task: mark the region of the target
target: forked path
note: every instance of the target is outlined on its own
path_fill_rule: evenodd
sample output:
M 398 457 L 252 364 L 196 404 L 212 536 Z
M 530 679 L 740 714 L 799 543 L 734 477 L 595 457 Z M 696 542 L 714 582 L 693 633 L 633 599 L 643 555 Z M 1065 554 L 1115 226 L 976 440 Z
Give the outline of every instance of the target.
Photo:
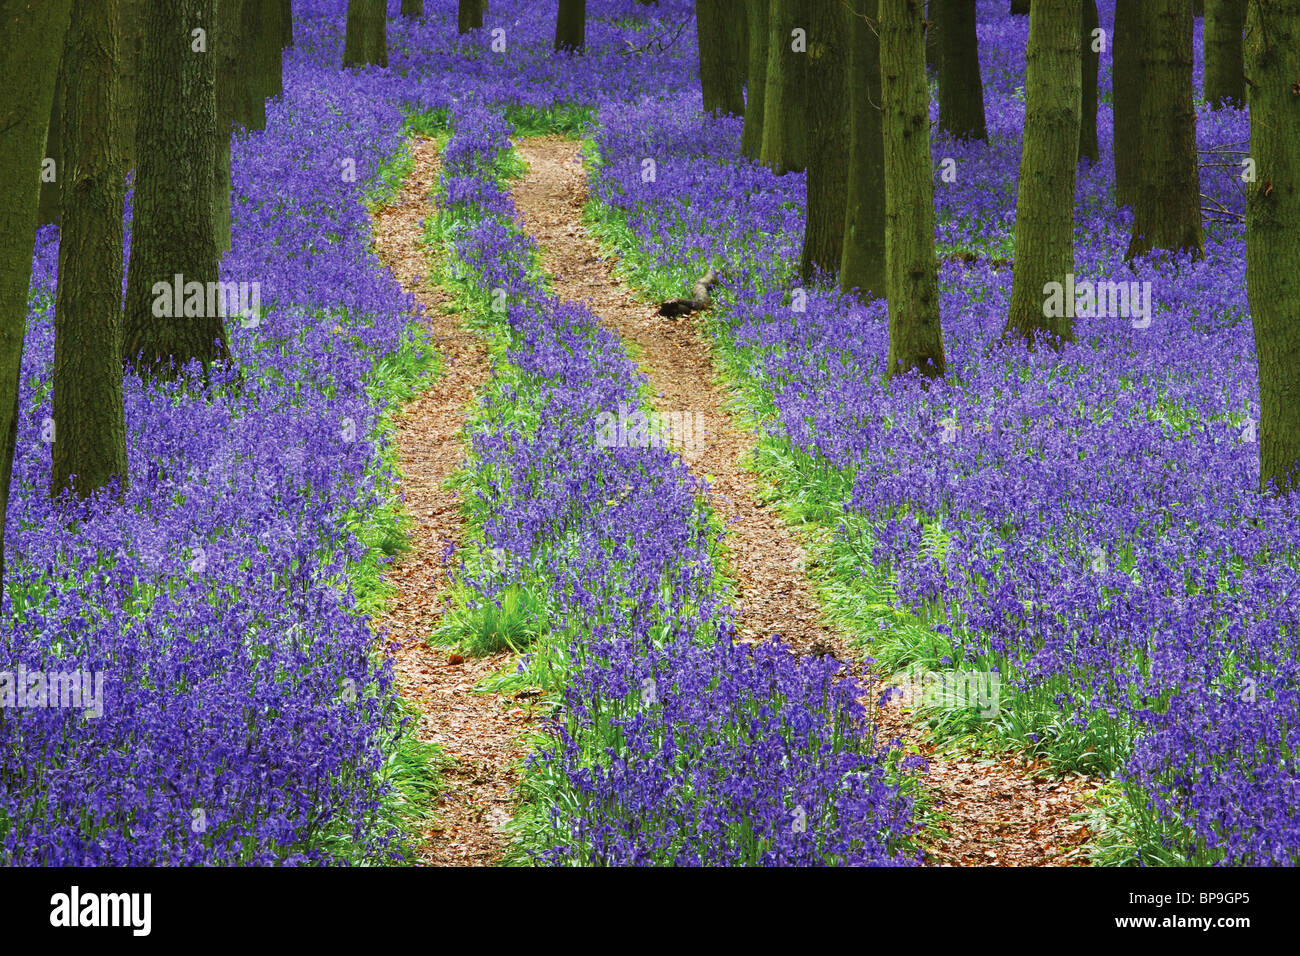
M 707 498 L 727 529 L 726 544 L 738 582 L 741 637 L 751 640 L 780 635 L 801 652 L 831 653 L 844 662 L 855 659 L 843 637 L 824 627 L 821 606 L 804 572 L 804 549 L 775 508 L 765 507 L 756 478 L 739 464 L 755 443 L 754 434 L 737 426 L 725 409 L 728 395 L 718 383 L 711 346 L 690 321 L 659 318 L 655 307 L 624 284 L 583 223 L 587 184 L 577 142 L 557 136 L 518 140 L 516 147 L 529 169 L 512 191 L 520 223 L 536 240 L 558 297 L 586 302 L 609 328 L 640 350 L 640 367 L 657 396 L 657 409 L 664 413 L 692 413 L 700 439 L 685 461 L 696 476 L 711 475 Z M 1079 780 L 1057 782 L 1033 778 L 1010 762 L 944 759 L 893 703 L 879 715 L 883 735 L 909 740 L 931 762 L 926 785 L 940 803 L 946 831 L 926 838 L 925 848 L 933 863 L 957 865 L 1038 865 L 1084 861 L 1071 851 L 1088 837 L 1084 828 L 1069 817 L 1086 809 L 1083 801 L 1095 785 Z
M 526 751 L 521 741 L 530 718 L 524 710 L 498 696 L 474 691 L 479 681 L 502 666 L 507 655 L 462 659 L 451 650 L 430 645 L 427 638 L 447 609 L 447 574 L 453 561 L 448 548 L 462 542 L 463 525 L 458 494 L 443 485 L 466 457 L 462 438 L 467 410 L 491 372 L 486 346 L 478 336 L 462 328 L 457 314 L 446 312 L 447 294 L 430 278 L 430 249 L 422 240 L 422 221 L 435 213 L 432 196 L 440 168 L 436 142 L 419 137 L 411 142 L 415 166 L 395 201 L 377 210 L 371 220 L 376 251 L 404 288 L 420 301 L 442 362 L 439 378 L 405 405 L 396 418 L 396 450 L 406 514 L 411 518 L 410 548 L 388 567 L 385 577 L 396 588 L 384 615 L 374 622 L 376 633 L 385 628 L 393 644 L 397 684 L 402 697 L 420 711 L 417 738 L 440 745 L 444 755 L 442 800 L 417 849 L 421 862 L 433 865 L 481 865 L 499 862 L 510 842 L 500 828 L 512 815 L 518 763 Z

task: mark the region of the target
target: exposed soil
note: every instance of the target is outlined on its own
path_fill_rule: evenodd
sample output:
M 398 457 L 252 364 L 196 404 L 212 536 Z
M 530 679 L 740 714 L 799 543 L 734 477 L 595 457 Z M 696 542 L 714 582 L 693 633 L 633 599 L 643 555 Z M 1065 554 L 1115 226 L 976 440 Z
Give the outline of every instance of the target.
M 510 841 L 499 827 L 513 815 L 518 763 L 527 751 L 521 741 L 531 720 L 530 712 L 506 698 L 474 691 L 478 682 L 508 662 L 508 652 L 485 658 L 462 658 L 452 649 L 431 645 L 427 639 L 448 608 L 448 573 L 456 560 L 448 550 L 462 540 L 463 526 L 458 494 L 443 485 L 464 459 L 463 428 L 475 395 L 491 373 L 485 342 L 460 326 L 459 315 L 445 311 L 449 296 L 430 279 L 432 249 L 421 241 L 423 219 L 435 213 L 432 196 L 441 166 L 435 141 L 419 137 L 410 142 L 416 164 L 395 202 L 375 211 L 371 222 L 376 249 L 405 289 L 416 296 L 434 336 L 441 363 L 438 379 L 408 402 L 397 417 L 396 447 L 405 511 L 412 519 L 410 547 L 386 569 L 385 577 L 396 589 L 383 616 L 372 622 L 377 634 L 384 630 L 397 647 L 393 651 L 399 693 L 422 714 L 415 732 L 420 740 L 437 744 L 443 750 L 443 790 L 436 814 L 417 849 L 420 862 L 432 865 L 484 865 L 499 862 Z
M 718 380 L 711 345 L 692 319 L 666 319 L 657 315 L 657 303 L 648 301 L 617 278 L 615 258 L 607 258 L 582 223 L 587 184 L 577 142 L 558 136 L 520 139 L 515 146 L 530 168 L 512 191 L 521 226 L 539 243 L 543 262 L 558 297 L 586 302 L 607 326 L 639 350 L 640 367 L 657 394 L 656 407 L 662 413 L 692 412 L 698 439 L 683 459 L 696 477 L 710 476 L 707 499 L 727 528 L 725 542 L 738 583 L 739 637 L 753 641 L 779 635 L 801 653 L 830 653 L 844 662 L 856 659 L 843 636 L 824 626 L 822 608 L 804 572 L 805 549 L 776 509 L 765 506 L 758 478 L 739 465 L 755 443 L 754 434 L 736 425 L 726 410 L 729 394 Z M 1086 862 L 1077 851 L 1090 833 L 1070 816 L 1084 811 L 1099 782 L 1083 778 L 1055 781 L 1033 776 L 1010 760 L 944 756 L 907 718 L 908 703 L 895 701 L 880 710 L 881 735 L 901 738 L 930 761 L 926 785 L 940 804 L 946 833 L 927 834 L 924 847 L 931 862 L 942 865 L 1038 865 Z

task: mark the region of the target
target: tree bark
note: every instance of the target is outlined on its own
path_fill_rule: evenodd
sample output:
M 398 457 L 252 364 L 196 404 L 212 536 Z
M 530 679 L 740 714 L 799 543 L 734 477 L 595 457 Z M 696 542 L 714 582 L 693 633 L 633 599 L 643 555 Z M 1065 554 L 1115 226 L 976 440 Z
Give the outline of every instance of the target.
M 807 164 L 806 81 L 806 62 L 807 0 L 773 0 L 769 14 L 769 49 L 765 96 L 765 111 L 760 161 L 780 174 L 805 169 Z M 797 29 L 803 31 L 802 39 L 794 33 Z
M 737 23 L 736 7 L 744 8 L 735 0 L 695 0 L 703 110 L 708 113 L 720 112 L 739 116 L 744 114 L 743 67 L 736 57 L 741 52 L 736 43 Z
M 10 172 L 0 180 L 0 595 L 4 579 L 4 530 L 19 416 L 18 395 L 40 189 L 38 173 L 44 157 L 54 87 L 70 18 L 71 0 L 0 0 L 0 27 L 5 35 L 0 47 L 0 131 L 0 169 Z
M 585 47 L 586 0 L 559 0 L 554 48 L 558 52 L 581 53 Z
M 746 108 L 741 150 L 743 155 L 754 160 L 759 159 L 762 148 L 769 41 L 768 6 L 770 0 L 747 0 L 746 17 L 748 38 L 748 58 L 746 86 Z
M 294 44 L 294 39 L 292 5 L 292 0 L 279 0 L 281 7 L 281 22 L 282 28 L 281 45 L 283 49 L 293 48 Z
M 259 0 L 233 0 L 239 11 L 238 46 L 236 51 L 238 79 L 229 89 L 235 101 L 232 107 L 233 121 L 250 130 L 261 130 L 266 128 L 266 96 L 263 82 L 260 78 L 261 57 L 259 48 L 256 42 L 245 38 L 255 38 L 262 27 Z
M 924 10 L 921 0 L 880 0 L 880 27 L 886 215 L 885 249 L 889 323 L 888 372 L 892 375 L 916 369 L 926 376 L 943 376 L 946 364 L 941 332 L 934 241 L 933 175 L 929 130 L 929 97 L 924 58 Z
M 842 258 L 847 197 L 848 131 L 846 49 L 847 20 L 842 0 L 809 0 L 807 68 L 808 96 L 808 160 L 805 234 L 801 257 L 801 273 L 806 281 L 812 281 L 821 273 L 829 273 L 834 282 Z
M 66 96 L 66 70 L 61 53 L 46 135 L 45 158 L 53 161 L 53 179 L 42 178 L 38 208 L 38 222 L 42 225 L 59 222 L 61 207 L 61 181 L 64 171 L 65 161 L 63 145 L 63 133 Z
M 480 29 L 483 24 L 483 17 L 486 0 L 458 0 L 458 33 L 464 34 L 476 29 Z
M 136 180 L 123 345 L 124 359 L 146 374 L 165 376 L 195 358 L 206 365 L 227 353 L 226 331 L 221 313 L 207 303 L 171 302 L 170 315 L 155 315 L 155 305 L 164 311 L 162 296 L 178 274 L 184 283 L 217 283 L 218 263 L 212 200 L 217 136 L 214 56 L 192 51 L 192 24 L 214 24 L 215 0 L 150 0 L 142 79 L 141 113 L 137 134 L 138 171 Z
M 265 99 L 273 99 L 283 94 L 283 45 L 284 25 L 282 21 L 283 7 L 277 0 L 260 0 L 256 4 L 261 14 L 261 27 L 255 39 L 255 46 L 258 62 L 262 94 Z
M 147 0 L 122 0 L 119 12 L 121 28 L 120 32 L 119 63 L 120 74 L 119 89 L 119 121 L 117 125 L 119 136 L 119 148 L 125 171 L 129 174 L 135 167 L 135 137 L 139 108 L 139 89 L 143 50 L 144 22 Z
M 1300 107 L 1294 84 L 1300 76 L 1300 0 L 1250 0 L 1247 14 L 1245 52 L 1247 73 L 1250 77 L 1250 154 L 1256 163 L 1256 181 L 1247 185 L 1246 222 L 1246 258 L 1247 286 L 1259 367 L 1260 401 L 1259 443 L 1261 490 L 1267 490 L 1272 482 L 1281 493 L 1295 490 L 1300 464 L 1300 324 L 1295 320 L 1300 313 Z
M 423 0 L 401 0 L 400 15 L 407 17 L 418 18 L 424 15 Z
M 1133 235 L 1125 258 L 1131 259 L 1155 249 L 1190 252 L 1199 257 L 1204 250 L 1193 90 L 1193 21 L 1191 0 L 1143 0 L 1142 19 L 1146 40 L 1143 57 L 1145 88 L 1142 99 L 1142 152 L 1134 208 Z
M 63 183 L 66 202 L 60 234 L 53 370 L 53 414 L 57 438 L 52 444 L 52 495 L 57 496 L 69 488 L 82 499 L 118 478 L 124 491 L 127 479 L 121 350 L 122 292 L 125 177 L 119 146 L 117 97 L 120 20 L 119 0 L 79 0 L 72 13 L 65 54 L 67 76 L 64 147 L 69 175 Z
M 927 4 L 927 11 L 926 34 L 925 43 L 927 68 L 938 71 L 942 56 L 939 34 L 940 27 L 938 17 L 939 0 L 931 0 Z
M 1010 9 L 1010 13 L 1014 15 L 1029 15 L 1031 11 L 1031 5 L 1030 0 L 1011 0 Z
M 1096 48 L 1098 40 L 1094 38 L 1094 31 L 1099 29 L 1099 17 L 1096 0 L 1081 0 L 1081 31 L 1080 40 L 1082 55 L 1082 87 L 1078 153 L 1078 159 L 1088 159 L 1094 166 L 1100 159 L 1097 124 L 1098 88 L 1098 74 L 1100 63 L 1100 49 Z
M 1246 13 L 1246 0 L 1210 0 L 1206 5 L 1203 30 L 1204 72 L 1204 97 L 1211 106 L 1216 108 L 1225 105 L 1241 106 L 1245 104 L 1246 96 L 1243 62 L 1243 30 Z
M 849 41 L 848 60 L 850 127 L 850 140 L 843 257 L 841 261 L 841 286 L 846 293 L 855 290 L 861 300 L 885 296 L 885 200 L 878 6 L 878 0 L 852 0 L 847 37 Z
M 971 0 L 931 0 L 936 9 L 936 18 L 942 25 L 938 37 L 939 47 L 939 123 L 941 128 L 959 138 L 985 140 L 987 136 L 976 30 L 975 5 Z
M 1113 53 L 1113 135 L 1112 139 L 1116 186 L 1116 205 L 1120 207 L 1136 205 L 1142 149 L 1142 103 L 1145 83 L 1143 60 L 1143 26 L 1140 5 L 1148 0 L 1117 0 L 1111 37 Z
M 1076 164 L 1079 139 L 1082 59 L 1080 55 L 1081 0 L 1057 0 L 1035 3 L 1031 9 L 1026 72 L 1026 111 L 1015 220 L 1015 260 L 1012 293 L 1006 331 L 1032 344 L 1043 337 L 1055 346 L 1074 339 L 1072 308 L 1062 308 L 1061 316 L 1049 316 L 1045 304 L 1048 283 L 1059 283 L 1062 291 L 1073 268 L 1074 200 Z
M 343 62 L 344 68 L 363 66 L 371 64 L 387 68 L 388 62 L 386 35 L 386 0 L 349 0 L 347 11 L 345 43 Z

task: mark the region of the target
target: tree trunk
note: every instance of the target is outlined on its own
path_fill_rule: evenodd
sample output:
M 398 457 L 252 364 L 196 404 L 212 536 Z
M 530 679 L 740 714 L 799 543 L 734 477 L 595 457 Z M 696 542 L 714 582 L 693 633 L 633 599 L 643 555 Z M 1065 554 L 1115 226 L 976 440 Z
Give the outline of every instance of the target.
M 735 58 L 739 52 L 736 43 L 737 21 L 735 0 L 696 0 L 695 4 L 703 107 L 706 113 L 721 112 L 739 116 L 744 114 L 743 67 Z
M 279 0 L 281 7 L 281 23 L 282 27 L 281 44 L 282 49 L 293 48 L 294 42 L 292 0 Z
M 206 296 L 172 296 L 176 275 L 182 284 L 218 282 L 218 262 L 212 202 L 216 144 L 215 58 L 208 53 L 192 52 L 191 24 L 215 22 L 215 0 L 150 0 L 142 78 L 141 114 L 137 134 L 137 171 L 124 329 L 124 360 L 139 364 L 143 373 L 165 375 L 195 358 L 206 365 L 228 352 L 223 317 Z
M 259 0 L 255 4 L 261 17 L 260 28 L 256 36 L 248 38 L 253 44 L 257 61 L 257 73 L 260 78 L 260 88 L 264 99 L 273 99 L 283 94 L 283 42 L 284 26 L 282 21 L 283 9 L 278 0 Z
M 239 10 L 240 17 L 239 24 L 238 68 L 240 81 L 230 88 L 236 101 L 232 107 L 233 121 L 250 130 L 261 130 L 266 128 L 266 96 L 260 74 L 261 65 L 259 48 L 254 39 L 262 28 L 259 0 L 233 0 Z
M 745 123 L 742 138 L 742 154 L 751 159 L 758 160 L 761 153 L 765 112 L 765 100 L 769 38 L 768 8 L 769 0 L 747 0 L 746 7 L 748 42 L 748 55 Z
M 1131 259 L 1155 249 L 1190 252 L 1199 257 L 1203 254 L 1203 240 L 1195 114 L 1193 104 L 1193 21 L 1191 0 L 1143 0 L 1143 34 L 1146 39 L 1143 57 L 1145 88 L 1142 99 L 1142 152 L 1134 211 L 1133 235 L 1125 258 Z
M 1116 186 L 1116 205 L 1120 207 L 1136 205 L 1142 153 L 1142 103 L 1145 85 L 1143 59 L 1143 19 L 1140 5 L 1148 0 L 1116 0 L 1113 28 L 1111 35 L 1113 54 L 1113 150 Z
M 1227 105 L 1244 106 L 1246 99 L 1243 59 L 1243 29 L 1246 12 L 1246 0 L 1209 0 L 1206 6 L 1203 30 L 1204 72 L 1204 97 L 1212 107 Z
M 18 395 L 40 189 L 37 173 L 42 164 L 55 83 L 70 17 L 71 0 L 0 0 L 0 20 L 6 35 L 0 47 L 0 143 L 0 169 L 10 172 L 0 179 L 0 444 L 0 595 L 4 591 L 4 532 L 19 414 Z
M 1067 275 L 1073 273 L 1074 198 L 1080 117 L 1082 59 L 1080 55 L 1081 0 L 1055 0 L 1032 5 L 1026 67 L 1026 111 L 1015 220 L 1015 260 L 1012 293 L 1006 332 L 1017 334 L 1031 345 L 1042 336 L 1055 346 L 1074 339 L 1072 310 L 1064 304 Z M 1059 283 L 1061 316 L 1049 316 L 1046 304 L 1049 283 Z
M 407 17 L 418 18 L 424 15 L 423 0 L 401 0 L 400 15 Z
M 143 54 L 144 20 L 147 0 L 122 0 L 119 11 L 121 43 L 119 49 L 120 78 L 119 85 L 119 121 L 117 125 L 119 136 L 119 149 L 125 171 L 129 173 L 135 168 L 135 137 L 139 107 L 140 74 Z
M 215 152 L 213 210 L 218 255 L 224 254 L 231 245 L 231 137 L 237 125 L 247 125 L 259 116 L 240 116 L 240 109 L 247 109 L 251 93 L 241 88 L 250 82 L 242 51 L 247 47 L 241 28 L 244 22 L 244 7 L 259 0 L 218 0 L 217 26 L 211 39 L 216 71 L 216 118 L 217 140 Z M 251 92 L 261 102 L 260 89 Z M 264 124 L 265 116 L 264 108 L 259 117 Z
M 586 0 L 559 0 L 554 48 L 557 51 L 581 53 L 585 47 Z
M 943 376 L 946 364 L 941 332 L 934 239 L 933 175 L 929 132 L 929 98 L 924 55 L 924 10 L 921 0 L 880 0 L 880 41 L 882 84 L 886 219 L 885 246 L 889 325 L 888 372 L 892 375 L 916 369 L 926 376 Z
M 801 274 L 807 282 L 815 279 L 819 273 L 829 273 L 834 282 L 842 257 L 847 195 L 848 132 L 846 48 L 847 20 L 842 0 L 809 0 L 807 71 L 809 113 L 808 122 L 809 136 L 805 235 L 801 258 Z
M 59 222 L 61 207 L 61 181 L 64 173 L 65 159 L 63 145 L 64 116 L 66 99 L 66 70 L 61 53 L 45 142 L 45 159 L 53 162 L 51 179 L 42 175 L 38 208 L 38 223 L 42 225 Z
M 856 290 L 861 300 L 885 296 L 885 203 L 880 56 L 878 30 L 878 0 L 852 0 L 848 31 L 849 48 L 848 55 L 850 140 L 843 258 L 841 262 L 841 287 L 846 291 Z
M 941 128 L 961 139 L 987 139 L 986 127 L 976 31 L 975 4 L 969 0 L 930 0 L 936 8 L 936 19 L 943 24 L 937 40 L 940 46 L 939 67 L 939 123 Z
M 1081 9 L 1082 91 L 1078 151 L 1078 159 L 1088 159 L 1094 166 L 1100 159 L 1097 124 L 1098 88 L 1098 73 L 1100 62 L 1099 38 L 1094 38 L 1094 31 L 1100 27 L 1096 0 L 1082 0 Z
M 769 14 L 769 50 L 765 97 L 765 111 L 760 161 L 780 174 L 805 169 L 807 160 L 806 108 L 806 33 L 807 29 L 806 0 L 773 0 Z
M 486 0 L 458 0 L 458 32 L 463 35 L 474 29 L 480 29 L 483 24 L 483 17 Z
M 122 294 L 125 176 L 120 156 L 116 96 L 118 82 L 119 0 L 78 0 L 72 14 L 65 55 L 67 76 L 64 147 L 69 175 L 63 184 L 66 202 L 60 236 L 53 372 L 53 416 L 56 427 L 51 488 L 54 497 L 69 488 L 82 499 L 118 478 L 124 491 L 127 477 L 121 350 Z
M 349 0 L 347 11 L 345 43 L 343 62 L 344 68 L 373 64 L 387 68 L 388 62 L 386 35 L 386 0 Z
M 927 68 L 938 71 L 942 55 L 941 46 L 939 41 L 938 0 L 931 0 L 927 4 L 926 36 L 925 43 Z
M 1031 11 L 1031 7 L 1030 0 L 1011 0 L 1010 9 L 1010 13 L 1014 15 L 1029 15 Z
M 1261 490 L 1274 481 L 1279 491 L 1295 490 L 1300 462 L 1300 326 L 1295 317 L 1300 314 L 1300 108 L 1294 85 L 1300 75 L 1300 0 L 1250 0 L 1246 26 L 1246 67 L 1250 79 L 1250 156 L 1256 161 L 1256 181 L 1247 185 L 1246 222 L 1246 264 L 1248 295 L 1259 365 L 1260 403 L 1259 439 Z

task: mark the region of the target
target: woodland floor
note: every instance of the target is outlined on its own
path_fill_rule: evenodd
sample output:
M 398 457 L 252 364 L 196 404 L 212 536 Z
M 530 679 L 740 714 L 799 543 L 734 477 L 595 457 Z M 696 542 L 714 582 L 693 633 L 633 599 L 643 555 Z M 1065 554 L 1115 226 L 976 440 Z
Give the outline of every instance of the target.
M 406 406 L 398 419 L 397 446 L 407 512 L 415 521 L 410 548 L 388 571 L 397 592 L 380 622 L 397 644 L 396 660 L 400 693 L 422 713 L 417 735 L 444 748 L 444 800 L 418 854 L 428 864 L 482 864 L 500 861 L 509 843 L 499 826 L 510 818 L 531 712 L 510 700 L 474 690 L 478 682 L 507 663 L 509 654 L 467 659 L 428 643 L 427 637 L 445 610 L 446 546 L 462 540 L 457 495 L 442 485 L 464 458 L 462 435 L 466 412 L 490 370 L 484 343 L 445 310 L 445 294 L 429 281 L 429 250 L 421 241 L 420 220 L 433 213 L 431 195 L 438 171 L 437 149 L 430 140 L 414 140 L 415 169 L 395 202 L 375 214 L 375 243 L 397 278 L 422 302 L 445 365 L 441 377 Z M 520 226 L 537 241 L 556 296 L 583 302 L 631 348 L 654 393 L 657 411 L 698 413 L 696 442 L 682 457 L 696 477 L 709 476 L 707 500 L 723 523 L 730 571 L 736 579 L 739 638 L 762 641 L 778 634 L 800 653 L 829 654 L 846 663 L 860 659 L 845 637 L 826 626 L 820 602 L 804 571 L 806 556 L 798 534 L 764 498 L 760 479 L 742 466 L 756 439 L 727 412 L 731 395 L 719 378 L 711 346 L 690 318 L 671 320 L 657 316 L 657 307 L 618 279 L 615 259 L 606 256 L 583 224 L 586 183 L 577 141 L 551 136 L 521 139 L 515 146 L 529 170 L 512 188 Z M 879 737 L 899 739 L 930 762 L 925 781 L 943 821 L 922 835 L 928 861 L 940 865 L 1037 865 L 1086 863 L 1080 849 L 1090 835 L 1078 816 L 1087 811 L 1099 782 L 1083 778 L 1053 781 L 1009 758 L 944 752 L 909 720 L 906 699 L 878 709 Z

